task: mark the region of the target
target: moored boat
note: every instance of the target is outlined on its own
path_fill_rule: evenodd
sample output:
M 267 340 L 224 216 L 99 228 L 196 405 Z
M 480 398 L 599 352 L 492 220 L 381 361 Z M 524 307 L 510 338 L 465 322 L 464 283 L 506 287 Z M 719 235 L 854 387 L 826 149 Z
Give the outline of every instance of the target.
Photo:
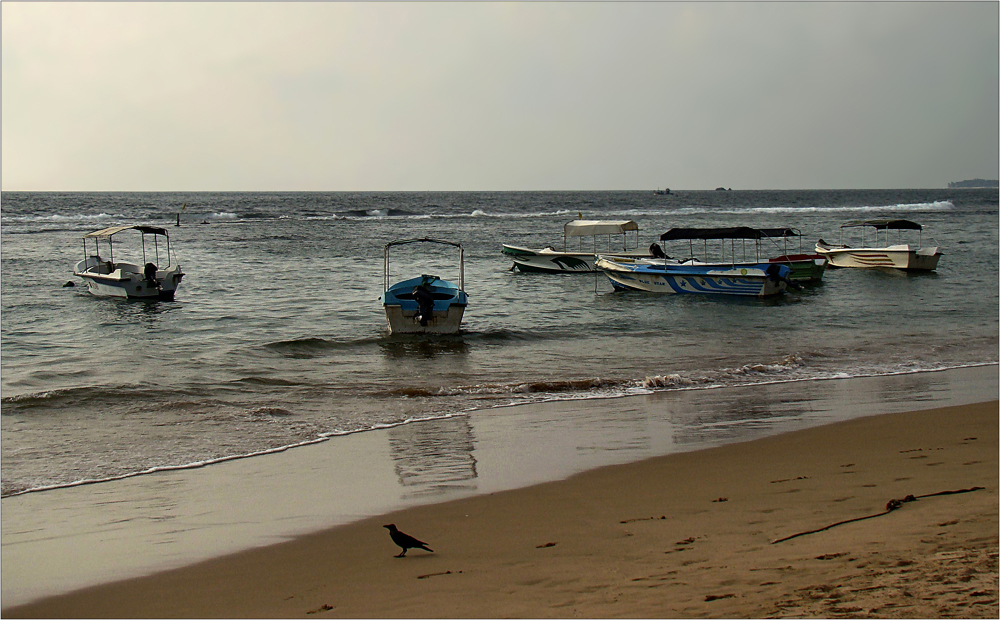
M 844 223 L 841 227 L 841 243 L 837 245 L 831 244 L 821 239 L 816 243 L 816 252 L 826 257 L 832 267 L 871 268 L 891 268 L 918 271 L 932 271 L 936 269 L 942 252 L 938 246 L 921 248 L 922 225 L 908 220 L 896 219 L 894 220 L 870 220 Z M 843 243 L 844 229 L 861 228 L 861 247 L 851 247 Z M 918 230 L 918 244 L 914 246 L 899 242 L 903 230 Z M 894 229 L 897 234 L 897 243 L 889 246 L 889 234 Z M 874 230 L 875 238 L 869 245 L 865 232 L 870 228 Z M 880 236 L 884 238 L 880 244 Z
M 426 238 L 396 240 L 384 246 L 383 294 L 379 297 L 383 305 L 390 334 L 454 334 L 459 332 L 468 300 L 464 287 L 464 249 L 460 243 Z M 457 247 L 459 251 L 459 284 L 447 281 L 435 275 L 424 274 L 389 285 L 390 273 L 390 248 L 414 243 L 425 243 L 440 244 Z
M 778 263 L 742 264 L 675 263 L 668 259 L 631 259 L 623 257 L 597 256 L 596 265 L 608 278 L 615 290 L 634 290 L 658 293 L 681 294 L 715 294 L 764 297 L 778 294 L 784 291 L 788 284 L 789 267 Z
M 674 228 L 660 235 L 660 241 L 688 241 L 688 256 L 678 262 L 709 264 L 729 263 L 735 266 L 751 266 L 764 262 L 784 265 L 790 268 L 789 280 L 798 283 L 815 283 L 822 279 L 827 263 L 826 258 L 819 254 L 802 253 L 801 232 L 794 228 L 771 228 L 759 229 L 741 226 L 721 228 Z M 788 239 L 799 238 L 797 253 L 789 253 Z M 694 241 L 702 240 L 701 256 L 697 256 Z M 720 241 L 720 246 L 709 248 L 708 241 Z M 715 250 L 719 252 L 717 260 L 713 260 L 712 255 Z M 768 256 L 772 252 L 778 252 L 777 256 Z M 729 251 L 727 260 L 727 241 Z
M 172 300 L 184 275 L 179 264 L 172 266 L 168 232 L 164 228 L 140 225 L 124 225 L 106 228 L 84 235 L 84 259 L 76 264 L 73 274 L 86 280 L 88 290 L 92 295 L 135 299 Z M 116 260 L 114 255 L 115 235 L 131 229 L 140 232 L 142 259 L 142 264 L 123 260 Z M 161 267 L 161 239 L 163 240 L 166 265 Z M 152 248 L 147 247 L 147 235 L 152 237 Z M 93 254 L 88 254 L 91 239 L 93 243 Z M 102 245 L 107 251 L 102 257 Z
M 757 229 L 746 227 L 723 228 L 673 228 L 659 236 L 660 242 L 687 241 L 689 255 L 683 259 L 669 255 L 656 243 L 650 249 L 657 257 L 635 259 L 627 257 L 600 256 L 595 265 L 607 276 L 616 289 L 666 293 L 717 294 L 767 297 L 781 293 L 789 287 L 800 288 L 791 278 L 797 266 L 799 280 L 806 281 L 821 278 L 826 260 L 808 255 L 792 255 L 787 253 L 787 239 L 800 234 L 794 229 Z M 785 253 L 773 259 L 767 258 L 761 247 L 761 240 L 770 239 L 773 243 L 778 238 L 783 239 Z M 720 241 L 718 259 L 712 260 L 716 244 L 709 248 L 709 240 Z M 696 256 L 695 241 L 702 241 L 701 256 Z
M 792 282 L 805 283 L 816 283 L 821 281 L 828 263 L 826 257 L 817 253 L 803 253 L 802 248 L 802 233 L 796 228 L 775 228 L 773 229 L 760 229 L 763 237 L 771 240 L 782 239 L 783 243 L 782 253 L 778 256 L 767 258 L 768 262 L 784 264 L 790 267 L 791 271 L 789 278 Z M 798 247 L 796 252 L 790 254 L 787 244 L 788 238 L 798 238 Z
M 638 248 L 638 224 L 631 220 L 589 220 L 577 219 L 564 224 L 563 250 L 557 250 L 551 246 L 540 249 L 532 249 L 506 244 L 502 244 L 502 253 L 513 260 L 512 268 L 524 272 L 549 273 L 591 273 L 595 271 L 594 260 L 598 253 L 606 255 L 642 257 L 650 256 L 649 252 Z M 576 251 L 568 249 L 572 238 L 579 238 L 579 247 Z M 613 238 L 621 237 L 621 250 L 612 247 Z M 598 248 L 598 237 L 603 241 L 607 237 L 606 247 Z M 591 248 L 584 247 L 587 237 L 591 238 Z M 634 231 L 634 236 L 628 235 Z

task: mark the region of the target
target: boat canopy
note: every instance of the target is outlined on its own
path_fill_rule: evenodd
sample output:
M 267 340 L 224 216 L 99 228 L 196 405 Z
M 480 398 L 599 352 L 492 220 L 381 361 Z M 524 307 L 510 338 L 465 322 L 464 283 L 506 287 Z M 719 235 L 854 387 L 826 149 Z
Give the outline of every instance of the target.
M 419 238 L 400 239 L 384 244 L 383 290 L 389 290 L 390 269 L 389 252 L 390 247 L 415 243 L 429 243 L 446 245 L 458 248 L 459 252 L 459 288 L 464 292 L 465 273 L 464 264 L 464 249 L 461 243 L 425 237 Z
M 461 243 L 435 239 L 426 237 L 421 238 L 416 238 L 395 240 L 385 244 L 384 249 L 387 250 L 391 247 L 398 245 L 402 245 L 414 243 L 434 243 L 454 246 L 462 249 L 462 245 Z
M 564 227 L 564 237 L 571 237 L 593 236 L 600 235 L 623 234 L 627 231 L 639 231 L 639 226 L 635 221 L 629 220 L 580 220 L 569 221 Z
M 160 262 L 158 236 L 163 236 L 166 242 L 167 264 L 171 264 L 169 236 L 166 229 L 158 227 L 143 225 L 119 225 L 92 232 L 83 236 L 83 241 L 85 261 L 88 254 L 87 249 L 88 239 L 94 239 L 94 257 L 99 257 L 99 250 L 100 240 L 105 240 L 108 245 L 109 259 L 114 263 L 114 244 L 113 235 L 126 230 L 139 230 L 142 234 L 142 250 L 143 264 L 147 264 L 146 241 L 145 234 L 152 234 L 153 236 L 156 265 Z
M 138 230 L 144 234 L 149 234 L 160 235 L 168 237 L 167 231 L 163 228 L 141 225 L 121 225 L 107 228 L 86 234 L 83 239 L 93 238 L 98 239 L 108 238 L 117 233 L 127 230 L 133 229 Z
M 728 228 L 673 228 L 660 235 L 659 239 L 662 241 L 679 240 L 687 240 L 700 239 L 704 240 L 715 239 L 759 239 L 764 236 L 760 230 L 748 227 L 732 227 Z
M 760 231 L 764 237 L 778 237 L 782 238 L 787 237 L 801 237 L 802 235 L 798 229 L 792 228 L 770 228 L 768 229 L 760 229 Z
M 748 239 L 777 238 L 801 236 L 801 232 L 793 228 L 778 228 L 758 229 L 747 227 L 730 227 L 726 228 L 673 228 L 659 236 L 661 241 L 699 239 L 703 240 L 732 239 Z
M 849 222 L 842 225 L 841 228 L 858 227 L 872 227 L 881 230 L 922 230 L 922 225 L 908 220 L 900 219 L 895 220 L 873 220 Z

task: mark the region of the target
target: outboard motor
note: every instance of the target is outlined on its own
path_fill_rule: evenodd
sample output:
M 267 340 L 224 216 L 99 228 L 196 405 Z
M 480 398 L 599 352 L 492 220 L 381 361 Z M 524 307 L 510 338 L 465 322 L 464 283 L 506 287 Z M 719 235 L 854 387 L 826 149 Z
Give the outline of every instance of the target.
M 159 284 L 156 279 L 157 267 L 154 263 L 146 263 L 143 272 L 145 280 L 148 281 L 150 286 L 154 286 L 159 287 Z
M 416 317 L 422 327 L 426 327 L 430 319 L 433 318 L 434 302 L 433 296 L 427 284 L 422 284 L 414 288 L 413 293 L 414 298 L 417 302 L 418 306 L 418 314 Z
M 771 263 L 766 269 L 765 271 L 767 278 L 776 283 L 784 281 L 788 287 L 797 290 L 801 290 L 801 287 L 797 284 L 791 281 L 788 275 L 790 275 L 791 271 L 789 267 L 775 263 Z

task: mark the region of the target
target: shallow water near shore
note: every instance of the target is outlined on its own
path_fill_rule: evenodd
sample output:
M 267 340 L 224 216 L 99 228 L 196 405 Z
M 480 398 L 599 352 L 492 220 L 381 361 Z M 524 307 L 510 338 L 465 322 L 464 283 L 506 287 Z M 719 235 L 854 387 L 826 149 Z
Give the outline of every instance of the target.
M 861 378 L 780 382 L 745 387 L 692 389 L 626 397 L 535 403 L 411 423 L 257 457 L 212 465 L 3 498 L 3 603 L 8 606 L 93 584 L 154 572 L 411 506 L 515 488 L 563 478 L 588 469 L 757 438 L 857 417 L 996 400 L 998 393 L 998 370 L 996 364 L 970 368 Z
M 347 434 L 519 403 L 584 399 L 707 387 L 937 370 L 998 361 L 997 193 L 995 189 L 936 189 L 932 190 L 675 191 L 667 197 L 645 192 L 155 193 L 4 193 L 0 216 L 3 366 L 0 371 L 3 495 L 209 463 L 319 441 L 338 441 Z M 922 243 L 944 248 L 936 273 L 908 274 L 898 271 L 828 270 L 823 283 L 768 300 L 613 293 L 607 281 L 590 275 L 552 276 L 511 272 L 500 243 L 539 247 L 561 245 L 563 224 L 580 216 L 590 219 L 636 219 L 643 247 L 671 227 L 739 225 L 800 228 L 806 250 L 820 237 L 839 242 L 839 225 L 848 220 L 902 217 L 923 223 Z M 381 307 L 383 243 L 423 235 L 464 243 L 469 304 L 462 336 L 438 339 L 387 336 Z M 62 288 L 82 254 L 82 234 L 123 222 L 167 226 L 174 258 L 187 273 L 174 302 L 143 303 L 92 298 L 81 286 Z M 404 250 L 394 258 L 393 273 L 405 278 L 425 272 L 457 278 L 457 255 Z

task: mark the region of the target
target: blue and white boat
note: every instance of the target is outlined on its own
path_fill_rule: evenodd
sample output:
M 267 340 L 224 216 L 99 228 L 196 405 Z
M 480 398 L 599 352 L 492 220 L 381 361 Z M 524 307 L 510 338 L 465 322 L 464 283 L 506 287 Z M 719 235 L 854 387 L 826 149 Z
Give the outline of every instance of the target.
M 716 294 L 764 297 L 781 293 L 791 284 L 794 261 L 787 257 L 770 260 L 761 257 L 760 240 L 770 237 L 785 237 L 786 233 L 778 234 L 779 229 L 763 230 L 745 227 L 707 229 L 683 228 L 671 229 L 659 237 L 661 241 L 688 240 L 690 256 L 682 260 L 668 256 L 657 244 L 652 249 L 657 258 L 635 259 L 618 256 L 599 256 L 594 265 L 607 276 L 616 290 L 634 290 L 663 293 Z M 708 240 L 722 240 L 719 261 L 709 261 Z M 695 257 L 694 240 L 704 242 L 704 260 Z M 737 260 L 737 249 L 742 249 L 742 258 Z M 814 264 L 812 260 L 803 258 L 802 263 Z M 751 241 L 748 256 L 747 240 Z M 729 253 L 726 261 L 727 241 Z
M 171 264 L 171 257 L 168 232 L 164 228 L 141 225 L 120 225 L 84 234 L 84 259 L 76 264 L 73 274 L 86 280 L 88 290 L 92 295 L 133 299 L 160 300 L 172 300 L 185 274 L 181 270 L 180 265 Z M 115 258 L 115 235 L 132 230 L 140 232 L 142 261 L 138 263 Z M 133 247 L 131 252 L 133 256 L 138 256 L 139 248 Z M 119 254 L 123 247 L 119 241 Z M 93 241 L 92 251 L 88 241 Z
M 688 242 L 669 250 L 675 256 L 684 256 L 680 263 L 728 263 L 735 266 L 752 266 L 762 263 L 776 263 L 788 266 L 791 270 L 790 281 L 800 283 L 816 283 L 821 281 L 827 265 L 826 257 L 816 253 L 808 254 L 802 252 L 801 242 L 802 234 L 798 229 L 788 227 L 759 229 L 743 226 L 718 228 L 672 228 L 658 237 L 661 242 L 680 241 Z M 795 238 L 799 239 L 798 253 L 789 254 L 788 241 Z M 658 254 L 664 254 L 660 248 L 654 247 Z M 773 256 L 773 252 L 778 252 L 779 256 Z
M 454 334 L 459 332 L 468 300 L 464 287 L 464 249 L 460 243 L 426 238 L 397 240 L 384 245 L 384 266 L 383 293 L 380 298 L 383 305 L 390 334 Z M 390 248 L 415 243 L 425 243 L 440 244 L 457 247 L 459 251 L 459 284 L 444 280 L 437 276 L 425 274 L 389 285 L 390 277 Z
M 788 266 L 774 263 L 745 264 L 741 265 L 698 263 L 683 264 L 672 262 L 668 259 L 633 259 L 609 256 L 597 256 L 596 267 L 607 276 L 615 290 L 632 290 L 658 293 L 715 294 L 765 297 L 782 293 L 786 289 L 791 271 Z

